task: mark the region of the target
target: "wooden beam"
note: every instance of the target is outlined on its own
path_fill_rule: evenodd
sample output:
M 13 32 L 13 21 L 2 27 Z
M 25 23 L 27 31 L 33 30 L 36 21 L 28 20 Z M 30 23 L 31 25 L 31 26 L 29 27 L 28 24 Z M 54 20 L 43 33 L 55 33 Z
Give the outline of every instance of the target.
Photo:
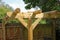
M 60 18 L 60 12 L 59 12 L 55 10 L 55 11 L 43 12 L 44 16 L 43 18 Z M 31 13 L 25 13 L 27 14 L 26 17 L 24 12 L 23 15 L 22 13 L 23 18 L 28 18 L 28 15 Z M 7 14 L 10 18 L 12 12 L 7 12 Z M 41 14 L 39 14 L 35 16 L 37 17 L 35 18 L 40 18 L 39 15 Z M 20 12 L 19 15 L 21 14 Z
M 59 12 L 55 10 L 55 11 L 44 12 L 44 17 L 42 18 L 60 18 L 60 17 L 57 16 L 60 15 L 60 13 L 57 13 Z
M 25 28 L 29 28 L 27 26 L 27 24 L 24 20 L 23 18 L 19 17 L 16 18 L 23 24 Z
M 34 23 L 32 24 L 30 28 L 33 30 L 34 30 L 34 29 L 41 20 L 41 18 L 37 18 L 39 19 L 36 19 Z

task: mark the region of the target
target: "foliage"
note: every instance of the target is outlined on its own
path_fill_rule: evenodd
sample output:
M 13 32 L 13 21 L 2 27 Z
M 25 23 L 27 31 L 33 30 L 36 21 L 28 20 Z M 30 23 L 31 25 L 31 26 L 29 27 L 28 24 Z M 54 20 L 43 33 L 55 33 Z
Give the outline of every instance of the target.
M 6 12 L 14 10 L 11 8 L 13 7 L 11 7 L 7 4 L 6 4 L 0 0 L 0 19 L 1 19 L 5 16 Z
M 34 8 L 37 6 L 43 10 L 44 11 L 48 11 L 55 10 L 59 10 L 60 12 L 60 4 L 59 0 L 23 0 L 25 4 L 28 4 L 24 7 L 27 9 Z

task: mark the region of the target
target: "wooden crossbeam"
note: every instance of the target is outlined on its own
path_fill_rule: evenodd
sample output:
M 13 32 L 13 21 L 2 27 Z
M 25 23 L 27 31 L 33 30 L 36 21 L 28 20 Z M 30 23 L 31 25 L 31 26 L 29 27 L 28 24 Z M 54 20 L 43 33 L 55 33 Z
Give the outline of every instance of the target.
M 60 18 L 60 12 L 59 12 L 55 10 L 55 11 L 44 12 L 44 17 L 42 18 Z
M 43 12 L 44 13 L 44 17 L 42 18 L 60 18 L 60 12 L 59 12 L 55 10 L 55 11 Z M 26 17 L 24 12 L 23 15 L 22 13 L 23 18 L 28 18 L 28 15 L 31 13 L 25 13 L 27 14 Z M 11 15 L 11 13 L 13 12 L 7 12 L 7 16 L 12 16 Z M 40 18 L 40 14 L 39 14 L 34 17 L 36 18 Z M 21 14 L 21 13 L 20 12 L 20 14 Z M 33 14 L 33 13 L 32 12 L 32 14 Z M 10 14 L 10 15 L 9 15 L 9 14 Z

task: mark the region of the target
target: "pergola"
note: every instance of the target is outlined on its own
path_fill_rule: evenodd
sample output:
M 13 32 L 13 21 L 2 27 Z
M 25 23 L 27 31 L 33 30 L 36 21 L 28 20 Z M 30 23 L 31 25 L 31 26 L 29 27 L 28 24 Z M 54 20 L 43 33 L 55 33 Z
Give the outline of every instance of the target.
M 33 31 L 37 25 L 41 20 L 43 18 L 59 18 L 58 14 L 59 16 L 60 14 L 58 13 L 59 12 L 55 10 L 55 11 L 46 12 L 42 13 L 38 13 L 33 17 L 33 13 L 23 13 L 21 12 L 17 13 L 15 17 L 13 18 L 12 17 L 11 15 L 15 15 L 11 13 L 14 13 L 12 12 L 7 12 L 7 16 L 10 17 L 9 20 L 12 18 L 13 19 L 17 19 L 24 25 L 24 27 L 28 29 L 28 40 L 33 40 Z M 5 17 L 3 20 L 5 21 L 2 21 L 2 25 L 3 33 L 3 40 L 6 40 L 5 36 L 6 38 L 5 31 L 5 26 L 8 20 L 7 21 Z M 27 18 L 28 19 L 28 23 L 25 22 L 24 18 Z M 36 18 L 36 19 L 33 23 L 30 21 L 34 20 L 32 18 Z

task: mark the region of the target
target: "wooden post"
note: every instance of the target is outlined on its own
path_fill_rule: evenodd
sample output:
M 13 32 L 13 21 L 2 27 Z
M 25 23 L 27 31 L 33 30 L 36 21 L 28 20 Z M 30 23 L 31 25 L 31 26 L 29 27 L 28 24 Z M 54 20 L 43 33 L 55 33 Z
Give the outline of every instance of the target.
M 56 31 L 55 32 L 56 28 L 56 19 L 57 18 L 53 19 L 53 30 L 52 28 L 53 34 L 53 40 L 56 40 L 56 33 L 55 35 Z
M 6 40 L 5 30 L 6 32 L 5 27 L 5 21 L 3 19 L 2 24 L 2 28 L 3 36 L 3 40 Z
M 28 29 L 28 40 L 33 40 L 33 30 L 29 28 Z
M 28 27 L 27 25 L 28 29 L 28 40 L 33 40 L 33 30 L 29 27 L 31 27 L 32 22 L 31 18 L 28 18 Z

